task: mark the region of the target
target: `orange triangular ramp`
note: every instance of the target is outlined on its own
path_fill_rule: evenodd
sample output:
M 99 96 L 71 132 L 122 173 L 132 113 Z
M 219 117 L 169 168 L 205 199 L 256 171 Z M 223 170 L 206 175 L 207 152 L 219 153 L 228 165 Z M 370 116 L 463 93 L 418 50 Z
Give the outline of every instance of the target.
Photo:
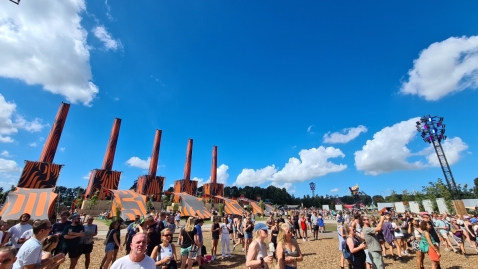
M 221 196 L 215 196 L 215 198 L 218 198 L 224 200 L 225 206 L 225 212 L 228 214 L 237 215 L 241 215 L 246 212 L 245 211 L 237 201 L 231 199 L 225 198 Z
M 23 213 L 27 213 L 31 215 L 31 219 L 49 219 L 53 217 L 56 198 L 57 198 L 57 194 L 53 192 L 53 188 L 34 189 L 30 188 L 21 188 L 17 187 L 15 191 L 9 193 L 4 206 L 0 212 L 1 220 L 18 220 Z
M 181 216 L 195 216 L 196 214 L 201 218 L 206 219 L 211 217 L 212 215 L 207 209 L 202 201 L 202 198 L 200 198 L 190 195 L 186 193 L 174 193 L 174 194 L 179 196 L 180 198 L 180 204 L 181 202 L 180 208 Z
M 147 214 L 146 205 L 146 196 L 139 194 L 133 190 L 114 190 L 110 189 L 114 196 L 114 198 L 111 204 L 112 208 L 111 209 L 111 214 L 114 215 L 116 214 L 116 209 L 120 207 L 121 213 L 120 217 L 124 220 L 135 220 L 135 215 L 144 216 Z

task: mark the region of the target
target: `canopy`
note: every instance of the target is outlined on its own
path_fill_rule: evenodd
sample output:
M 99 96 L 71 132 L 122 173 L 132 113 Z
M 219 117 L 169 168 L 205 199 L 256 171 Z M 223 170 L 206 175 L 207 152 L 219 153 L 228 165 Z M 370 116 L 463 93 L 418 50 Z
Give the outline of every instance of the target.
M 197 214 L 200 218 L 204 219 L 209 218 L 213 215 L 205 208 L 203 201 L 202 203 L 202 198 L 200 198 L 190 195 L 186 193 L 173 193 L 176 195 L 180 197 L 180 201 L 181 205 L 180 208 L 181 216 L 194 216 Z
M 274 213 L 275 211 L 273 206 L 269 204 L 265 204 L 265 211 L 270 213 Z
M 116 209 L 118 208 L 122 211 L 120 216 L 124 221 L 130 220 L 134 220 L 136 215 L 143 216 L 147 214 L 146 205 L 146 196 L 139 194 L 133 190 L 110 190 L 113 194 L 114 198 L 112 204 L 111 202 L 112 207 L 111 212 L 112 215 L 116 215 Z
M 252 205 L 252 210 L 254 214 L 261 214 L 262 216 L 263 212 L 262 209 L 260 207 L 257 202 L 255 202 L 251 200 L 249 200 L 251 207 Z
M 57 196 L 57 194 L 53 192 L 53 188 L 31 189 L 33 188 L 21 188 L 17 187 L 15 191 L 9 193 L 0 214 L 3 220 L 18 220 L 23 213 L 27 213 L 30 214 L 32 219 L 49 219 L 49 217 L 54 215 L 54 207 Z
M 245 211 L 237 201 L 222 197 L 223 196 L 213 196 L 216 198 L 224 200 L 226 214 L 239 215 L 241 215 L 246 212 Z

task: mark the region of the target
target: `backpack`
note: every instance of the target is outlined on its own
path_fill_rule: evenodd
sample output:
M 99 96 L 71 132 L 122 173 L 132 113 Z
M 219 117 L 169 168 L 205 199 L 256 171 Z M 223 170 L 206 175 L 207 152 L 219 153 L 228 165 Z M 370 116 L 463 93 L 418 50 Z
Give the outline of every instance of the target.
M 350 251 L 346 242 L 346 240 L 342 241 L 342 252 L 345 259 L 350 260 L 352 257 L 352 255 Z

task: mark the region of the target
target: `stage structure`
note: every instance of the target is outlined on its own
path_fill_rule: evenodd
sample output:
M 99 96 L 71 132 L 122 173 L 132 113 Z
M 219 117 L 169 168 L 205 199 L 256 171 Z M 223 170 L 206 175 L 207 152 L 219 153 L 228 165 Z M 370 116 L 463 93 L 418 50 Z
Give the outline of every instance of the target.
M 102 168 L 100 169 L 95 169 L 91 171 L 90 176 L 89 182 L 85 194 L 85 198 L 88 199 L 93 196 L 96 191 L 99 191 L 99 196 L 98 196 L 100 200 L 105 200 L 111 196 L 111 192 L 108 190 L 117 190 L 118 188 L 121 172 L 112 170 L 116 148 L 120 130 L 121 119 L 115 118 L 104 158 Z
M 315 197 L 315 192 L 316 184 L 314 182 L 310 182 L 312 183 L 309 183 L 310 188 L 312 192 L 312 197 Z
M 197 181 L 193 181 L 190 179 L 191 171 L 192 157 L 193 139 L 189 139 L 186 154 L 186 160 L 183 179 L 175 181 L 174 184 L 174 202 L 179 203 L 180 199 L 179 193 L 185 193 L 189 195 L 195 196 L 197 192 Z
M 212 199 L 214 203 L 219 203 L 220 199 L 215 196 L 224 196 L 224 184 L 218 183 L 217 182 L 217 146 L 213 146 L 212 155 L 211 181 L 212 182 L 204 184 L 203 189 L 204 187 L 204 197 L 207 199 Z
M 154 201 L 161 201 L 161 196 L 164 184 L 165 177 L 160 176 L 156 176 L 160 147 L 162 132 L 161 130 L 156 130 L 156 132 L 153 146 L 152 153 L 149 170 L 147 175 L 140 176 L 138 179 L 137 188 L 137 192 L 142 195 L 146 195 L 149 200 L 152 196 Z
M 49 134 L 42 151 L 39 161 L 25 161 L 25 165 L 17 186 L 21 188 L 33 188 L 37 189 L 44 188 L 53 188 L 55 187 L 63 165 L 55 164 L 53 162 L 64 126 L 68 113 L 70 105 L 62 102 L 55 118 L 55 120 Z
M 361 205 L 361 199 L 359 195 L 359 188 L 358 183 L 356 186 L 350 187 L 349 188 L 350 192 L 351 190 L 351 194 L 354 198 L 355 206 L 356 209 L 360 209 Z
M 443 117 L 433 116 L 429 116 L 425 116 L 420 119 L 421 120 L 416 122 L 416 127 L 418 132 L 421 132 L 421 135 L 424 141 L 433 145 L 436 153 L 444 175 L 448 187 L 451 192 L 452 196 L 456 199 L 457 189 L 455 181 L 441 144 L 441 141 L 445 141 L 447 137 L 444 135 L 445 131 L 445 124 L 443 124 Z

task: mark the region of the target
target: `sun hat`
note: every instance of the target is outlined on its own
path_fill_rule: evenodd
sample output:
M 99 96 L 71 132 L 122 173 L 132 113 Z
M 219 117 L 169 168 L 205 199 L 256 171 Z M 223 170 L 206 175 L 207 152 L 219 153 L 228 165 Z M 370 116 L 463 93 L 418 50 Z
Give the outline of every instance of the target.
M 258 232 L 256 231 L 261 230 L 267 231 L 268 230 L 267 226 L 263 223 L 259 223 L 255 225 L 254 228 L 254 232 Z

